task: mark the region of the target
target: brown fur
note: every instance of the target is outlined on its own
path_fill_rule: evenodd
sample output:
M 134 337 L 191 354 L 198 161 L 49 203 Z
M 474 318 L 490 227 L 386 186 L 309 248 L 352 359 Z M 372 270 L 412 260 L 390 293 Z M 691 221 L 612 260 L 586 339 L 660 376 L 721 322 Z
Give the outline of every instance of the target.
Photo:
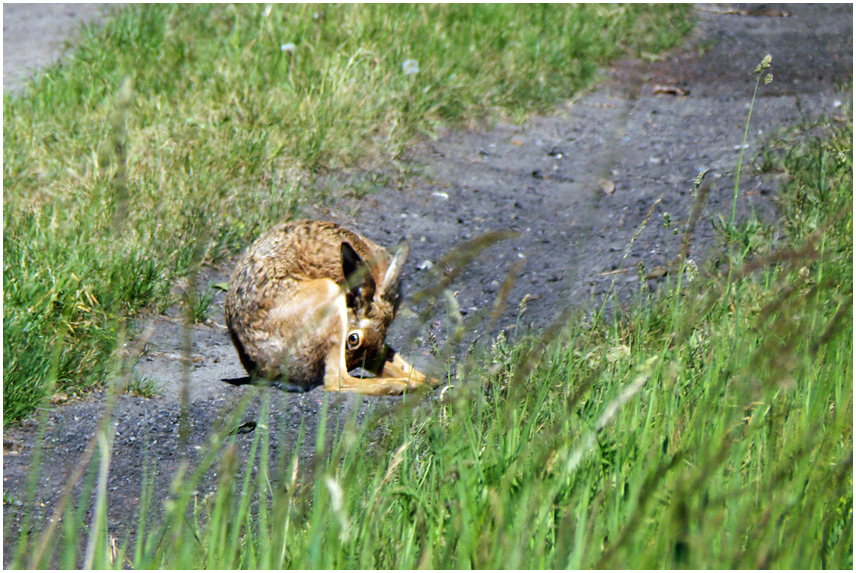
M 403 241 L 395 258 L 372 241 L 333 223 L 318 221 L 296 221 L 276 226 L 250 246 L 238 263 L 231 277 L 226 302 L 226 323 L 242 364 L 251 376 L 263 378 L 280 385 L 306 390 L 321 384 L 328 390 L 345 390 L 368 394 L 395 394 L 424 385 L 428 380 L 384 344 L 386 332 L 396 313 L 400 276 L 408 246 Z M 359 366 L 376 374 L 377 378 L 356 378 L 347 373 Z M 355 349 L 349 341 L 360 341 Z

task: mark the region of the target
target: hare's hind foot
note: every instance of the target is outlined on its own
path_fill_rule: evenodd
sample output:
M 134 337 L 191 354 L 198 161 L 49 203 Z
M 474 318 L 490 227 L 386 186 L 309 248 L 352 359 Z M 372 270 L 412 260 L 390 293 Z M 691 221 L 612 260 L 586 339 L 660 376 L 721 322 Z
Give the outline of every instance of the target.
M 340 377 L 336 376 L 325 377 L 324 388 L 326 391 L 349 392 L 353 392 L 364 395 L 375 396 L 391 396 L 400 395 L 408 391 L 413 391 L 422 386 L 411 384 L 408 379 L 402 378 L 360 378 L 349 375 Z
M 433 387 L 437 386 L 441 381 L 429 377 L 417 370 L 405 360 L 397 351 L 390 360 L 384 363 L 381 376 L 388 378 L 399 378 L 408 380 L 411 385 L 419 386 L 426 385 Z
M 327 369 L 324 378 L 324 389 L 328 391 L 348 391 L 366 395 L 382 396 L 397 395 L 418 390 L 426 386 L 432 387 L 437 385 L 440 381 L 428 377 L 416 370 L 396 352 L 393 359 L 384 363 L 381 374 L 377 377 L 363 378 L 353 376 L 334 366 Z

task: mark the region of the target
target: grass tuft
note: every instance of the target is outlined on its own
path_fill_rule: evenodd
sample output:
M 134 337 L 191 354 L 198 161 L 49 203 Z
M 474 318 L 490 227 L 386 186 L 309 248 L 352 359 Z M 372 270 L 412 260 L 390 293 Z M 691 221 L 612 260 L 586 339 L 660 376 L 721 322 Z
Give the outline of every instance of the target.
M 330 446 L 319 434 L 313 471 L 298 471 L 297 465 L 273 475 L 280 485 L 269 488 L 266 476 L 229 482 L 200 519 L 200 537 L 210 543 L 229 527 L 231 544 L 213 552 L 191 542 L 151 563 L 163 566 L 214 559 L 217 566 L 312 568 L 736 568 L 852 568 L 852 125 L 828 121 L 816 136 L 792 132 L 791 151 L 780 164 L 790 177 L 786 200 L 799 201 L 823 178 L 826 196 L 787 221 L 787 230 L 734 262 L 730 273 L 720 273 L 713 265 L 668 275 L 670 283 L 612 321 L 574 319 L 565 327 L 510 345 L 501 337 L 487 351 L 476 350 L 454 384 L 433 400 L 387 414 L 339 433 Z M 245 520 L 241 517 L 250 497 L 274 520 Z

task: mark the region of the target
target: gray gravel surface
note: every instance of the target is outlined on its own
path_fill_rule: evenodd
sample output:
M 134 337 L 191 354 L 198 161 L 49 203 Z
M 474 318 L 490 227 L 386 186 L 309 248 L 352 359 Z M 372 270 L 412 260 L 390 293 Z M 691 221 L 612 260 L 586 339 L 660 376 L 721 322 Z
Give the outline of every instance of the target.
M 671 231 L 685 222 L 692 206 L 692 184 L 700 170 L 708 169 L 709 193 L 693 239 L 692 256 L 702 260 L 716 239 L 710 220 L 730 211 L 737 160 L 754 82 L 753 70 L 766 54 L 773 54 L 774 83 L 761 89 L 753 113 L 745 159 L 750 162 L 766 139 L 783 129 L 820 114 L 840 114 L 840 102 L 851 100 L 852 66 L 852 5 L 798 5 L 698 5 L 696 29 L 684 45 L 659 61 L 624 60 L 604 71 L 604 81 L 589 93 L 519 126 L 500 122 L 481 132 L 452 132 L 413 148 L 410 159 L 420 173 L 402 188 L 382 188 L 363 198 L 340 192 L 362 174 L 336 173 L 324 182 L 327 191 L 342 196 L 331 204 L 309 208 L 306 215 L 343 222 L 387 247 L 407 236 L 412 247 L 403 285 L 406 297 L 436 282 L 443 256 L 460 244 L 491 231 L 515 230 L 519 236 L 494 244 L 461 271 L 452 283 L 469 340 L 487 341 L 503 328 L 513 335 L 541 330 L 569 307 L 586 313 L 612 289 L 620 306 L 640 290 L 639 263 L 649 272 L 678 253 L 680 238 Z M 155 485 L 159 507 L 183 454 L 195 465 L 209 450 L 208 439 L 243 397 L 250 399 L 250 408 L 230 428 L 249 421 L 270 425 L 273 457 L 292 451 L 301 422 L 312 445 L 323 400 L 328 399 L 332 411 L 329 436 L 353 413 L 362 421 L 402 403 L 401 399 L 329 395 L 317 390 L 302 395 L 264 389 L 273 401 L 269 420 L 257 420 L 259 389 L 223 382 L 245 376 L 222 322 L 223 294 L 215 296 L 209 323 L 193 328 L 190 366 L 183 371 L 183 326 L 173 312 L 138 326 L 152 331 L 136 371 L 154 381 L 162 394 L 152 399 L 121 395 L 116 406 L 114 447 L 109 484 L 109 531 L 122 540 L 137 520 L 144 458 L 156 462 Z M 4 430 L 4 492 L 13 503 L 4 504 L 4 564 L 8 564 L 23 512 L 34 511 L 39 528 L 57 507 L 65 484 L 90 441 L 107 402 L 103 391 L 86 398 L 55 406 L 41 429 L 34 419 Z M 10 89 L 9 79 L 34 62 L 39 65 L 58 56 L 56 36 L 36 29 L 46 23 L 30 11 L 4 6 L 4 92 Z M 411 298 L 390 333 L 391 342 L 423 369 L 435 368 L 427 340 L 446 341 L 447 318 L 440 311 L 422 325 Z M 742 171 L 738 215 L 745 218 L 751 212 L 775 222 L 780 173 L 759 173 L 748 167 Z M 521 261 L 505 312 L 487 333 L 484 321 L 508 273 Z M 39 433 L 43 432 L 42 463 L 34 505 L 29 505 L 24 487 Z M 179 441 L 181 380 L 189 378 L 188 444 Z M 96 12 L 78 7 L 73 15 L 61 7 L 53 10 L 55 29 Z M 207 269 L 199 284 L 226 280 L 230 267 Z M 214 490 L 217 479 L 212 468 L 199 485 L 200 496 Z M 247 455 L 254 433 L 238 435 L 239 450 Z M 311 468 L 312 448 L 305 444 L 300 454 Z M 21 53 L 44 50 L 47 60 Z M 662 94 L 662 86 L 686 95 Z M 51 37 L 51 42 L 30 42 L 35 37 Z M 663 227 L 667 212 L 673 228 Z M 654 288 L 662 279 L 645 281 Z
M 75 40 L 83 23 L 97 24 L 105 19 L 114 5 L 110 4 L 3 3 L 3 84 L 4 92 L 19 92 L 23 90 L 27 80 L 40 69 L 58 60 L 69 47 L 69 42 Z

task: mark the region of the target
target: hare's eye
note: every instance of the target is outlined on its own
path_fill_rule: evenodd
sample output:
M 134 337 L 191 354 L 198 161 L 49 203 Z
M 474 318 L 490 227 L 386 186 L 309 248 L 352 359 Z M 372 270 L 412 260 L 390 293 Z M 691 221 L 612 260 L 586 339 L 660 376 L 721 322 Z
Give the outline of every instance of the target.
M 359 348 L 362 342 L 362 333 L 359 331 L 352 331 L 348 334 L 347 341 L 347 350 L 353 350 Z

